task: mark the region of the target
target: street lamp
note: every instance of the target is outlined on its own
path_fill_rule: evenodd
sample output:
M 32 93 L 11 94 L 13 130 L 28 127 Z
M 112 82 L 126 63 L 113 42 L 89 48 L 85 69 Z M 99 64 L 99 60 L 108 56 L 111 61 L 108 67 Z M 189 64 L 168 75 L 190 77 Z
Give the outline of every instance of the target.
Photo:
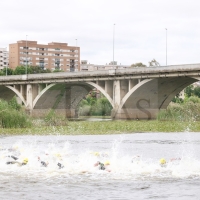
M 115 33 L 115 23 L 113 26 L 113 66 L 114 64 L 114 45 Z
M 7 62 L 6 67 L 6 77 L 7 75 L 7 69 L 8 65 L 7 67 L 8 63 Z M 6 50 L 6 55 L 7 53 L 7 48 L 5 48 Z
M 77 38 L 76 40 L 76 49 L 77 55 L 77 59 L 78 61 L 78 57 L 77 44 Z M 76 66 L 76 52 L 75 54 L 75 68 Z M 77 63 L 78 63 L 78 62 L 77 61 Z
M 165 28 L 166 32 L 166 67 L 167 65 L 167 28 Z
M 27 73 L 27 61 L 28 63 L 27 58 L 28 51 L 27 44 L 27 36 L 29 35 L 26 35 L 26 75 Z

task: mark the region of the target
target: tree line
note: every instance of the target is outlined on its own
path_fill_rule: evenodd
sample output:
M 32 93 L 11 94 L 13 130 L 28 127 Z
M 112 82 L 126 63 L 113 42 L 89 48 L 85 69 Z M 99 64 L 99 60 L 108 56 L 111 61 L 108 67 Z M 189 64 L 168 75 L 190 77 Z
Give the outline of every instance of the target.
M 53 71 L 52 71 L 49 69 L 45 69 L 39 66 L 18 66 L 14 69 L 8 68 L 3 68 L 0 72 L 0 76 L 5 76 L 6 74 L 9 75 L 18 75 L 27 74 L 25 73 L 30 74 L 34 74 L 45 73 L 58 72 L 62 72 L 62 70 L 56 69 Z
M 173 98 L 172 102 L 182 104 L 180 103 L 184 103 L 188 101 L 189 99 L 195 103 L 200 103 L 200 87 L 197 86 L 196 88 L 194 85 L 191 85 L 187 86 L 184 90 L 184 94 L 185 96 L 183 100 L 180 96 L 180 94 L 178 94 Z
M 159 62 L 158 62 L 154 59 L 152 59 L 149 63 L 149 67 L 155 67 L 160 66 Z M 148 66 L 144 64 L 141 62 L 137 62 L 139 63 L 132 64 L 131 67 L 146 67 Z

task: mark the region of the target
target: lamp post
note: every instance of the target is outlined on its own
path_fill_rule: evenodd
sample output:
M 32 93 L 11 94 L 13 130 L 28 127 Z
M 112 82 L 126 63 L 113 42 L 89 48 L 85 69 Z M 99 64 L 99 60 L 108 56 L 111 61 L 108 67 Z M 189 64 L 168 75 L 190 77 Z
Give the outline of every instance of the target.
M 6 63 L 6 77 L 7 75 L 7 67 L 8 67 Z M 5 48 L 6 50 L 7 53 L 7 48 Z
M 165 28 L 166 32 L 166 67 L 167 65 L 167 28 Z
M 113 66 L 114 64 L 114 49 L 115 35 L 115 23 L 113 26 Z
M 27 58 L 28 51 L 27 46 L 27 36 L 29 35 L 26 35 L 26 70 L 25 74 L 27 75 L 27 61 L 28 63 Z
M 76 40 L 76 49 L 77 55 L 77 59 L 78 61 L 78 57 L 77 44 L 77 38 Z M 75 62 L 76 60 L 76 53 L 75 55 Z M 75 68 L 76 66 L 76 61 L 75 63 Z

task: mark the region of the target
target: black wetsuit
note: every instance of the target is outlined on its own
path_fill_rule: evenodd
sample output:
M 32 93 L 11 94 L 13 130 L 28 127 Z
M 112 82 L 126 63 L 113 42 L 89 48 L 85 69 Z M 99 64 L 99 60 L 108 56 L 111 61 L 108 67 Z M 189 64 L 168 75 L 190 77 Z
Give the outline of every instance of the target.
M 60 169 L 65 167 L 60 163 L 56 164 L 59 166 L 59 170 Z
M 99 162 L 99 170 L 105 170 L 105 167 L 103 163 Z
M 15 161 L 10 161 L 6 162 L 6 164 L 15 164 L 17 162 Z M 13 158 L 14 160 L 18 160 L 18 158 L 12 155 L 11 156 L 7 156 Z
M 46 162 L 42 161 L 41 162 L 42 166 L 47 167 L 48 164 Z

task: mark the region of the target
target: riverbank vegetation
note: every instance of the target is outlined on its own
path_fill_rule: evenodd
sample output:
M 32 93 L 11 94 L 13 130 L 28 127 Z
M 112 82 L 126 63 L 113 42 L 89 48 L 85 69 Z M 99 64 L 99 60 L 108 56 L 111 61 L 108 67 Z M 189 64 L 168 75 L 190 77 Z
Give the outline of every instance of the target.
M 178 96 L 175 97 L 166 110 L 160 111 L 160 112 L 155 120 L 111 120 L 110 115 L 112 108 L 107 99 L 103 96 L 96 98 L 95 93 L 91 93 L 84 99 L 83 99 L 79 105 L 79 113 L 81 117 L 76 121 L 70 121 L 58 115 L 52 109 L 43 119 L 33 119 L 28 116 L 22 106 L 18 105 L 15 97 L 8 102 L 0 100 L 0 135 L 15 134 L 25 134 L 48 135 L 55 135 L 64 134 L 68 135 L 91 134 L 110 134 L 127 133 L 150 132 L 200 132 L 200 96 L 197 89 L 190 87 L 186 89 L 186 96 L 183 100 Z M 92 120 L 96 116 L 97 120 Z
M 184 91 L 185 93 L 185 98 L 183 99 L 179 97 L 179 95 L 176 96 L 169 105 L 167 109 L 159 112 L 157 119 L 160 121 L 167 121 L 165 120 L 172 121 L 172 120 L 179 121 L 200 121 L 200 87 L 194 87 L 193 85 L 189 85 Z
M 110 103 L 103 95 L 98 98 L 96 97 L 96 93 L 93 91 L 82 100 L 79 105 L 79 116 L 110 116 L 111 114 L 112 107 Z
M 31 127 L 32 124 L 30 119 L 22 108 L 17 102 L 16 98 L 14 97 L 12 100 L 8 101 L 0 100 L 0 127 L 3 128 L 20 128 Z
M 12 128 L 6 129 L 0 128 L 0 134 L 3 135 L 58 135 L 56 136 L 63 135 L 89 135 L 120 134 L 134 133 L 157 132 L 200 132 L 200 122 L 198 121 L 191 122 L 171 121 L 146 120 L 144 121 L 135 121 L 111 120 L 109 121 L 68 121 L 67 125 L 63 126 L 48 126 L 40 125 L 40 122 L 34 122 L 34 126 L 31 128 Z

